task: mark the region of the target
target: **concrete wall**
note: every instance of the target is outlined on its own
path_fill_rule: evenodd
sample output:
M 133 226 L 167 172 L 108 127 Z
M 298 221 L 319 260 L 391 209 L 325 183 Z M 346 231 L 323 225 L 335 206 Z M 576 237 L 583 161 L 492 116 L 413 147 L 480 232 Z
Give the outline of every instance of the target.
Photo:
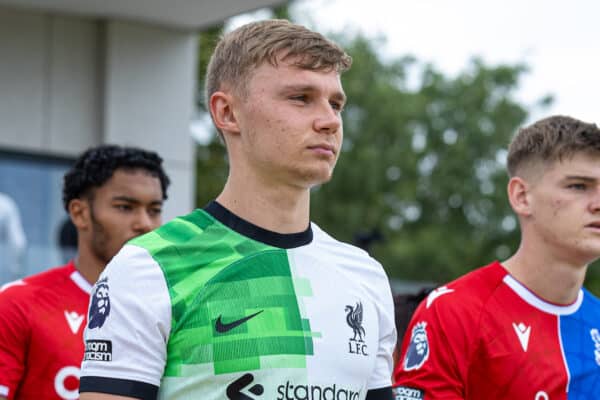
M 194 159 L 193 145 L 189 130 L 189 122 L 192 116 L 197 42 L 194 35 L 138 24 L 129 24 L 118 22 L 109 22 L 106 27 L 107 42 L 104 115 L 104 139 L 108 142 L 142 146 L 156 151 L 165 159 L 169 174 L 173 182 L 165 211 L 169 214 L 185 213 L 190 209 L 194 193 L 193 186 Z
M 189 133 L 188 123 L 192 115 L 196 45 L 194 33 L 131 22 L 105 21 L 0 7 L 0 122 L 0 148 L 25 152 L 74 157 L 88 147 L 102 143 L 113 143 L 139 146 L 157 151 L 165 159 L 167 170 L 173 181 L 165 211 L 165 219 L 188 212 L 193 207 L 194 175 L 193 148 Z

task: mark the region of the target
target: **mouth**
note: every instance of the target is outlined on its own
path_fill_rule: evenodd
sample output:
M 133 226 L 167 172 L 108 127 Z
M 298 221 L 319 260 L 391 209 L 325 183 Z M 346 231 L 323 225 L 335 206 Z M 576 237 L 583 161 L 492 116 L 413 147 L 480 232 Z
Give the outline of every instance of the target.
M 600 231 L 600 221 L 597 221 L 590 223 L 584 226 L 587 228 L 589 228 L 591 229 Z
M 331 156 L 336 156 L 337 152 L 336 148 L 332 145 L 331 144 L 323 143 L 324 144 L 312 145 L 314 146 L 309 146 L 308 149 L 313 151 L 319 154 Z

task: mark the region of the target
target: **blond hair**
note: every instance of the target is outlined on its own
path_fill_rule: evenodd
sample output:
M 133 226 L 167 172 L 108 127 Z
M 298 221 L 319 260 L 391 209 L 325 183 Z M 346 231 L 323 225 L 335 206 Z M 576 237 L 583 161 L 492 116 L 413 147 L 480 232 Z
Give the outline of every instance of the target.
M 295 66 L 302 69 L 317 70 L 334 70 L 341 73 L 350 68 L 352 60 L 341 47 L 318 33 L 310 30 L 303 26 L 292 23 L 286 20 L 266 20 L 247 24 L 223 36 L 218 43 L 211 57 L 207 70 L 205 95 L 207 105 L 212 94 L 225 88 L 232 90 L 242 96 L 246 93 L 247 83 L 250 79 L 252 71 L 265 62 L 277 67 L 278 62 L 289 61 Z
M 540 162 L 549 163 L 576 155 L 581 153 L 600 156 L 600 130 L 595 124 L 583 122 L 574 118 L 566 116 L 551 116 L 519 130 L 513 139 L 509 147 L 507 162 L 507 169 L 511 177 L 521 173 L 529 165 Z

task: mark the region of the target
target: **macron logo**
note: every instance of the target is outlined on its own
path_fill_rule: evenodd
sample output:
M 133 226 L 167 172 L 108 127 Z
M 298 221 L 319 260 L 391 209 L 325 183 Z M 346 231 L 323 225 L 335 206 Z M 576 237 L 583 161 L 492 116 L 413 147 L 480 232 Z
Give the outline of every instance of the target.
M 69 312 L 65 310 L 64 313 L 66 319 L 73 334 L 77 334 L 78 331 L 84 319 L 84 315 L 80 315 L 76 312 L 75 311 Z
M 434 301 L 441 296 L 445 295 L 446 294 L 454 292 L 454 290 L 452 289 L 447 288 L 446 286 L 443 286 L 438 288 L 431 292 L 427 298 L 426 307 L 429 308 Z
M 517 325 L 517 324 L 513 322 L 513 327 L 522 347 L 525 352 L 527 352 L 528 344 L 530 336 L 531 330 L 531 326 L 525 326 L 522 322 Z

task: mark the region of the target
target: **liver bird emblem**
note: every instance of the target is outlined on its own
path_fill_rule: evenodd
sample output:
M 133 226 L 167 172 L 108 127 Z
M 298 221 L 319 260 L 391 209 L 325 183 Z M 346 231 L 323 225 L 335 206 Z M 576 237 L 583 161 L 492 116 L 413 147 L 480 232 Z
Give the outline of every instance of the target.
M 358 302 L 355 307 L 348 305 L 345 306 L 345 311 L 347 312 L 346 321 L 353 330 L 354 337 L 349 340 L 357 341 L 357 334 L 359 342 L 364 342 L 363 337 L 365 335 L 365 331 L 362 326 L 363 312 L 363 308 L 362 303 Z

